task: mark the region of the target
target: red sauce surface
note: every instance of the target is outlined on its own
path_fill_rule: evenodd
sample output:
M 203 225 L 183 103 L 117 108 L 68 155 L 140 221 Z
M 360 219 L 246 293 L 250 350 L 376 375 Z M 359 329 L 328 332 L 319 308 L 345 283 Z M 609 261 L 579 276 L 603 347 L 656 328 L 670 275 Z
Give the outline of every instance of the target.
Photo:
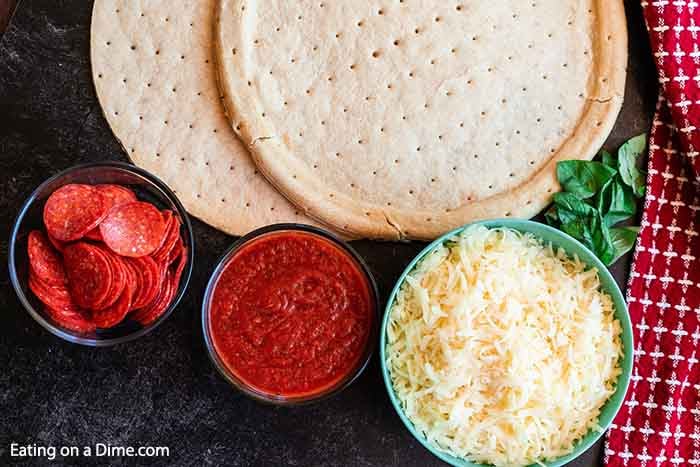
M 332 387 L 356 367 L 362 356 L 369 337 L 375 309 L 369 283 L 358 263 L 344 250 L 329 240 L 313 233 L 294 231 L 281 231 L 266 234 L 246 244 L 229 260 L 215 286 L 210 311 L 210 331 L 215 350 L 228 369 L 247 384 L 264 393 L 288 397 L 314 395 Z

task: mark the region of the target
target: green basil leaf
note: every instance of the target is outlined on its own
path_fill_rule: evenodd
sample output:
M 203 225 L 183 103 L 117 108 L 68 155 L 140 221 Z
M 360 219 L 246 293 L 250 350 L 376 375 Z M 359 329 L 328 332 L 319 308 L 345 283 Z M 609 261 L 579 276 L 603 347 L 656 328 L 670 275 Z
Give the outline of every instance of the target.
M 592 217 L 597 215 L 597 210 L 587 203 L 583 201 L 573 194 L 564 192 L 556 193 L 553 197 L 554 203 L 556 207 L 559 220 L 564 224 L 568 223 L 583 217 Z
M 609 227 L 628 219 L 634 217 L 637 211 L 637 201 L 631 188 L 627 186 L 617 176 L 606 184 L 596 197 L 597 201 L 596 207 L 603 217 L 604 223 Z
M 611 263 L 612 265 L 633 248 L 639 231 L 639 227 L 622 227 L 620 228 L 616 228 L 610 229 L 610 233 L 615 250 L 615 255 Z
M 609 152 L 604 149 L 600 151 L 601 161 L 603 164 L 607 166 L 616 170 L 617 172 L 618 168 L 618 160 Z
M 616 250 L 612 238 L 610 230 L 604 222 L 600 213 L 593 223 L 591 227 L 593 239 L 594 252 L 606 266 L 610 266 L 612 264 L 616 254 Z
M 571 236 L 580 241 L 590 249 L 593 250 L 593 235 L 590 228 L 590 220 L 585 218 L 571 220 L 570 222 L 562 223 L 561 230 Z
M 553 198 L 554 204 L 545 214 L 546 221 L 553 225 L 560 223 L 561 230 L 579 240 L 592 251 L 607 266 L 611 265 L 633 247 L 637 232 L 636 228 L 611 228 L 611 226 L 635 216 L 637 212 L 637 197 L 643 196 L 645 188 L 645 175 L 637 166 L 640 156 L 644 153 L 647 143 L 645 134 L 628 140 L 619 150 L 617 157 L 604 150 L 600 152 L 600 162 L 574 161 L 564 161 L 557 164 L 557 176 L 565 192 L 555 194 Z
M 562 223 L 561 230 L 580 241 L 598 257 L 605 265 L 610 265 L 615 257 L 615 249 L 610 232 L 599 213 L 595 212 L 594 215 L 574 217 Z
M 595 199 L 595 207 L 600 213 L 604 215 L 608 210 L 608 208 L 611 202 L 612 190 L 612 186 L 614 182 L 614 177 L 604 185 L 600 191 L 596 194 Z
M 594 240 L 595 236 L 594 231 L 597 227 L 600 215 L 596 209 L 584 201 L 581 200 L 571 193 L 556 193 L 553 198 L 557 211 L 558 217 L 561 223 L 561 230 L 580 241 L 590 249 L 595 252 L 596 249 Z
M 621 177 L 625 184 L 632 188 L 636 197 L 643 197 L 645 190 L 645 174 L 637 168 L 638 159 L 645 151 L 647 144 L 646 134 L 643 134 L 631 139 L 622 145 L 618 151 L 619 171 Z
M 557 164 L 557 177 L 564 190 L 575 195 L 581 199 L 585 199 L 593 197 L 616 173 L 615 169 L 607 166 L 599 162 L 573 160 L 562 161 Z

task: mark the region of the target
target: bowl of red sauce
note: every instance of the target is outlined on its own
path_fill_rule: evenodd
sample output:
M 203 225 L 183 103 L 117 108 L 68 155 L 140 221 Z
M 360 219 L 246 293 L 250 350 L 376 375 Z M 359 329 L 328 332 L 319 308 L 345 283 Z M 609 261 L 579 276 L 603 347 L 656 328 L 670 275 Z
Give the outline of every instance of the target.
M 330 233 L 314 227 L 296 224 L 279 224 L 259 229 L 241 238 L 225 253 L 212 275 L 205 293 L 202 312 L 203 332 L 211 360 L 225 379 L 236 388 L 256 400 L 277 405 L 296 405 L 314 402 L 336 394 L 354 381 L 366 367 L 377 339 L 379 302 L 376 284 L 368 267 L 354 249 Z

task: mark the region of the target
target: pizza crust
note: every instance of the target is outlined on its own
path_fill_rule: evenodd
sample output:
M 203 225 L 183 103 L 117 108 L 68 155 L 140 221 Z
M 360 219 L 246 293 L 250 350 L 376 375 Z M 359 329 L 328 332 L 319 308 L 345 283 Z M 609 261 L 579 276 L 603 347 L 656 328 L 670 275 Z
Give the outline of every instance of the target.
M 247 150 L 229 126 L 217 85 L 214 48 L 214 22 L 215 0 L 200 0 L 193 2 L 110 0 L 97 0 L 94 5 L 91 27 L 91 57 L 94 85 L 105 116 L 115 135 L 133 162 L 159 177 L 172 188 L 190 214 L 227 233 L 239 236 L 261 226 L 283 222 L 314 223 L 276 191 L 258 172 Z
M 622 105 L 627 59 L 627 34 L 622 0 L 538 1 L 529 11 L 521 2 L 481 3 L 497 10 L 496 14 L 470 3 L 426 8 L 422 3 L 385 6 L 366 1 L 293 5 L 298 17 L 280 0 L 219 0 L 216 36 L 220 83 L 233 127 L 250 147 L 257 166 L 275 186 L 306 213 L 352 235 L 383 239 L 431 239 L 453 228 L 478 219 L 506 217 L 531 217 L 544 209 L 559 188 L 556 179 L 556 161 L 567 159 L 591 159 L 608 136 Z M 455 86 L 434 86 L 443 69 Z M 423 137 L 409 151 L 406 147 L 417 135 Z M 410 120 L 418 115 L 425 115 L 418 123 Z M 465 106 L 471 113 L 456 115 Z

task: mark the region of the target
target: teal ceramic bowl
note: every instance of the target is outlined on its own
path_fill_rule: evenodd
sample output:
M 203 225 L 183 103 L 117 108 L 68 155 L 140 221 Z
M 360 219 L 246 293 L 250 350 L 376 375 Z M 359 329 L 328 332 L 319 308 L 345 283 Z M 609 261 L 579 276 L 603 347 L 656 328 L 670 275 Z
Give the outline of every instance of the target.
M 602 288 L 606 292 L 612 297 L 615 307 L 615 316 L 620 322 L 622 330 L 623 357 L 621 361 L 622 372 L 618 378 L 615 392 L 602 408 L 598 423 L 603 428 L 608 428 L 621 406 L 630 380 L 633 362 L 633 336 L 631 324 L 624 297 L 615 280 L 603 263 L 588 249 L 572 237 L 547 225 L 527 220 L 502 219 L 475 223 L 491 228 L 503 227 L 532 234 L 548 243 L 564 249 L 569 255 L 577 255 L 583 262 L 598 269 Z M 456 467 L 481 467 L 482 465 L 449 455 L 428 443 L 424 435 L 416 429 L 406 415 L 394 391 L 386 361 L 386 333 L 391 308 L 398 292 L 408 274 L 413 270 L 417 263 L 438 246 L 454 236 L 460 234 L 469 224 L 446 234 L 429 245 L 410 263 L 399 279 L 388 300 L 380 332 L 380 355 L 382 372 L 385 385 L 394 408 L 405 425 L 414 437 L 435 456 Z M 579 441 L 571 453 L 543 464 L 552 467 L 561 466 L 573 460 L 593 445 L 601 436 L 603 432 L 591 431 Z

